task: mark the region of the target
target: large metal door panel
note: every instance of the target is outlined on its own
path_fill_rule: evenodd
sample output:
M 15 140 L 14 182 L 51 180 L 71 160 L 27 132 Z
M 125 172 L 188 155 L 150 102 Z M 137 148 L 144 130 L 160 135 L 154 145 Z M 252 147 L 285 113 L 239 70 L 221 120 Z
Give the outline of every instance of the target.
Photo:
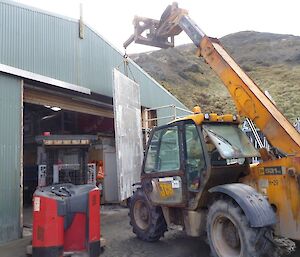
M 140 93 L 140 89 L 139 85 L 115 69 L 114 72 L 114 88 L 113 92 L 114 102 L 114 112 L 116 147 L 117 167 L 119 198 L 120 201 L 127 199 L 133 194 L 132 185 L 140 181 L 140 176 L 143 153 L 142 142 L 141 114 Z

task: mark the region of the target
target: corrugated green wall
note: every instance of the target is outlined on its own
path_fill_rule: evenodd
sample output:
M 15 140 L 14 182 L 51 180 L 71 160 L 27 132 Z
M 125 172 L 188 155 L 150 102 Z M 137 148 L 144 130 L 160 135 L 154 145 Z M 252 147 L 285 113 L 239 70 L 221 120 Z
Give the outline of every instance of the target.
M 123 68 L 122 62 L 123 60 L 122 54 L 113 47 L 99 35 L 87 26 L 85 26 L 84 33 L 84 39 L 79 39 L 79 26 L 78 21 L 63 18 L 5 0 L 0 0 L 0 34 L 1 38 L 0 49 L 0 63 L 12 66 L 56 79 L 86 87 L 97 93 L 109 96 L 112 96 L 112 69 L 120 66 L 122 72 Z M 141 85 L 141 101 L 144 106 L 153 107 L 169 104 L 174 104 L 181 107 L 184 107 L 177 99 L 165 90 L 152 79 L 141 69 L 136 65 L 132 63 L 130 68 L 136 81 Z
M 21 150 L 21 142 L 22 138 L 21 131 L 22 99 L 21 90 L 21 80 L 17 78 L 5 75 L 0 72 L 0 243 L 15 239 L 20 236 L 20 198 Z

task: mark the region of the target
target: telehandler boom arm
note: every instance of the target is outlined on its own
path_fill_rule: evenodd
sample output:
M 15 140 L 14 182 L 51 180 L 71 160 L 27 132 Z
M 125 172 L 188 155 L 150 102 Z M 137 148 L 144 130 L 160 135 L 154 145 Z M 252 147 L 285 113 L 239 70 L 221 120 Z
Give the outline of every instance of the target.
M 240 115 L 251 119 L 264 134 L 272 145 L 282 152 L 288 155 L 300 155 L 300 135 L 292 125 L 277 108 L 274 104 L 240 67 L 226 51 L 217 39 L 208 37 L 188 15 L 187 11 L 178 7 L 176 2 L 166 8 L 159 21 L 151 19 L 139 17 L 134 18 L 135 33 L 123 44 L 125 48 L 132 42 L 163 48 L 174 47 L 174 37 L 183 31 L 189 36 L 198 49 L 198 56 L 203 58 L 218 75 L 228 90 Z M 145 37 L 141 34 L 146 31 L 150 32 Z

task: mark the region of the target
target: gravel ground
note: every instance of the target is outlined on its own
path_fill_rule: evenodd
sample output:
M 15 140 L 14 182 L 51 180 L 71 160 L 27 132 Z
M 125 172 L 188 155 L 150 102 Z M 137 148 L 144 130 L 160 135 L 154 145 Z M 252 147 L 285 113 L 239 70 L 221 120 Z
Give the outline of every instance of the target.
M 128 209 L 124 208 L 110 207 L 106 207 L 102 209 L 101 218 L 101 233 L 106 240 L 106 246 L 104 251 L 101 255 L 101 257 L 210 257 L 210 252 L 209 248 L 204 241 L 198 238 L 193 238 L 185 236 L 183 232 L 178 232 L 172 231 L 166 233 L 164 238 L 157 242 L 151 243 L 144 242 L 136 238 L 132 232 L 132 228 L 129 224 Z M 299 251 L 288 257 L 300 257 L 300 250 Z

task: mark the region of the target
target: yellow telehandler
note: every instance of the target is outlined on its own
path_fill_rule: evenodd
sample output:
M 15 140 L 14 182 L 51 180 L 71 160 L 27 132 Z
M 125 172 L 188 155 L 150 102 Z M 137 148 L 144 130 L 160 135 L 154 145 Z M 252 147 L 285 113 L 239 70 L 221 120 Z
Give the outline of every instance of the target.
M 141 181 L 130 201 L 130 222 L 136 235 L 143 240 L 156 241 L 169 229 L 181 229 L 191 236 L 207 236 L 213 257 L 243 257 L 282 256 L 294 251 L 295 243 L 289 239 L 300 240 L 300 135 L 273 103 L 226 52 L 217 39 L 208 37 L 194 22 L 188 15 L 187 11 L 178 7 L 176 2 L 166 8 L 160 20 L 138 17 L 134 18 L 134 33 L 124 44 L 125 48 L 132 42 L 163 48 L 174 47 L 174 37 L 183 31 L 189 36 L 198 49 L 197 55 L 203 58 L 218 75 L 228 90 L 237 108 L 239 116 L 231 115 L 203 114 L 199 108 L 195 108 L 193 114 L 165 125 L 153 129 L 147 145 L 141 176 Z M 239 128 L 240 116 L 247 118 L 255 134 L 254 124 L 262 131 L 272 146 L 272 150 L 268 151 L 260 145 L 259 151 L 254 148 L 247 137 Z M 261 157 L 261 163 L 249 164 L 250 157 Z

